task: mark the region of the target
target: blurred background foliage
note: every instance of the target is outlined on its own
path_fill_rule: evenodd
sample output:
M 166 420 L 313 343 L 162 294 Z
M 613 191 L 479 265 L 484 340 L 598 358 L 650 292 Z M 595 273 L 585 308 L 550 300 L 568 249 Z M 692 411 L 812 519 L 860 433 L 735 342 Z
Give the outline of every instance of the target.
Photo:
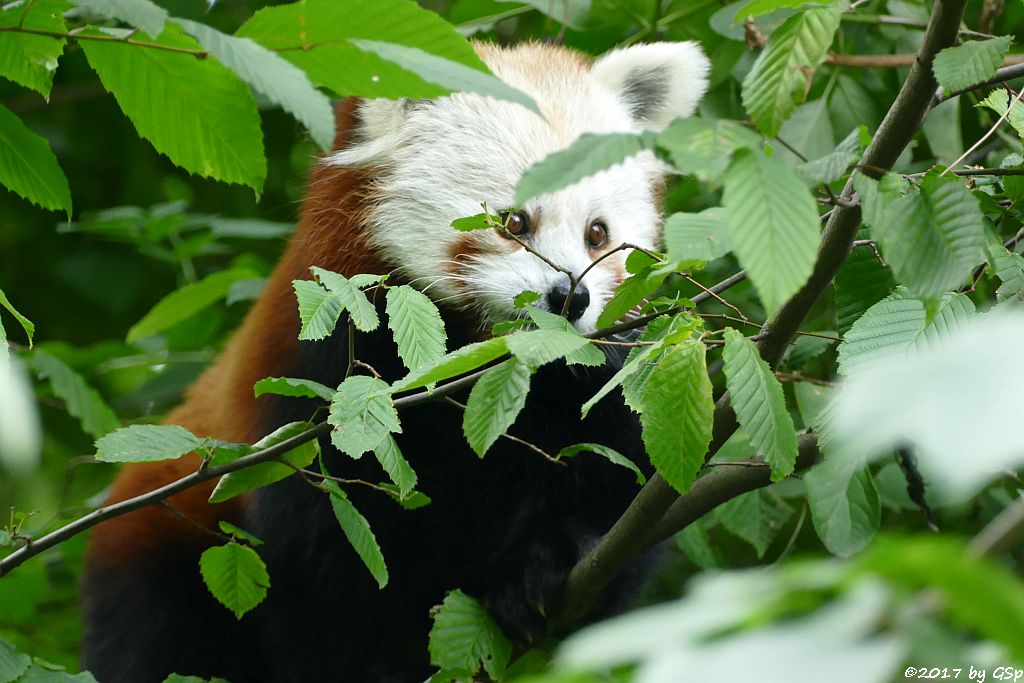
M 70 182 L 75 212 L 71 223 L 0 188 L 0 288 L 36 326 L 36 346 L 76 370 L 125 424 L 156 421 L 175 404 L 236 327 L 288 239 L 317 149 L 294 120 L 278 109 L 262 109 L 269 172 L 262 192 L 189 176 L 141 140 L 73 43 L 64 50 L 50 100 L 0 78 L 0 101 L 50 142 Z M 709 118 L 745 119 L 739 88 L 756 55 L 744 27 L 731 21 L 738 4 L 712 0 L 536 0 L 530 3 L 459 0 L 423 2 L 472 37 L 503 42 L 556 39 L 592 55 L 619 45 L 654 40 L 699 40 L 712 60 L 711 88 L 699 112 Z M 773 562 L 795 551 L 827 556 L 811 528 L 799 480 L 790 479 L 734 502 L 681 533 L 645 597 L 652 601 L 679 594 L 687 578 L 702 569 Z M 100 503 L 116 468 L 89 462 L 94 440 L 37 372 L 34 380 L 45 444 L 40 468 L 30 473 L 0 472 L 0 523 L 34 533 L 53 528 Z M 75 669 L 80 632 L 75 593 L 86 537 L 79 536 L 0 580 L 0 635 L 24 651 Z M 873 132 L 906 75 L 905 68 L 864 68 L 828 64 L 818 70 L 805 101 L 778 134 L 787 147 L 810 159 L 823 157 L 861 123 Z M 992 125 L 995 115 L 975 108 L 977 97 L 968 94 L 936 108 L 896 168 L 900 172 L 921 172 L 938 162 L 951 162 Z M 128 344 L 127 331 L 168 292 L 234 265 L 253 271 L 226 296 L 162 334 Z M 825 337 L 802 337 L 791 352 L 789 364 L 808 377 L 831 378 L 835 373 L 835 344 L 830 341 L 840 323 L 832 296 L 825 296 L 803 326 Z M 834 48 L 844 55 L 912 55 L 923 34 L 920 28 L 845 20 Z M 976 530 L 1010 502 L 1018 485 L 1009 480 L 968 501 L 938 501 L 938 523 L 946 530 Z M 922 531 L 926 522 L 907 496 L 903 476 L 894 462 L 877 471 L 885 528 Z M 263 3 L 225 0 L 210 7 L 198 0 L 168 0 L 159 3 L 176 16 L 202 21 L 230 34 Z M 1024 41 L 1024 2 L 1007 2 L 1000 15 L 981 17 L 989 3 L 969 3 L 967 25 Z M 697 211 L 719 205 L 719 189 L 680 177 L 667 192 L 667 210 Z M 872 0 L 858 9 L 862 16 L 888 15 L 924 22 L 931 4 L 909 0 Z M 829 389 L 812 382 L 786 383 L 802 414 L 814 415 Z M 1020 147 L 1019 141 L 999 133 L 972 161 L 995 166 Z M 747 284 L 731 289 L 728 300 L 753 322 L 765 317 Z M 730 256 L 701 272 L 703 282 L 714 283 L 738 269 Z M 757 26 L 769 32 L 795 10 L 780 10 L 760 18 Z M 1021 227 L 1020 216 L 1009 213 L 1001 229 L 1009 236 Z M 993 300 L 990 284 L 984 281 L 973 295 L 981 302 Z M 25 339 L 9 318 L 5 320 L 10 340 L 24 345 Z M 736 439 L 721 455 L 747 454 Z M 685 296 L 699 290 L 682 280 L 675 284 Z M 711 305 L 708 312 L 735 315 L 734 309 Z M 797 159 L 793 151 L 778 149 L 783 158 Z

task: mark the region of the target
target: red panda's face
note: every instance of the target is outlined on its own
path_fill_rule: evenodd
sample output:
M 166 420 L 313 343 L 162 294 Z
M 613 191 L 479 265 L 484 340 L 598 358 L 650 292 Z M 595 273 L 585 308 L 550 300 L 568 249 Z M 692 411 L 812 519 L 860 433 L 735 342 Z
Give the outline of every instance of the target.
M 361 106 L 357 143 L 327 159 L 330 164 L 373 168 L 376 172 L 365 226 L 372 248 L 411 282 L 437 300 L 472 313 L 482 328 L 518 316 L 512 299 L 526 289 L 542 295 L 538 305 L 566 314 L 582 332 L 594 331 L 598 315 L 624 276 L 625 251 L 610 255 L 590 270 L 567 303 L 568 277 L 551 264 L 579 275 L 605 253 L 624 243 L 656 249 L 661 221 L 656 203 L 664 169 L 651 153 L 644 153 L 561 190 L 531 199 L 523 206 L 513 206 L 514 190 L 521 174 L 534 163 L 572 143 L 583 132 L 626 132 L 663 128 L 671 119 L 691 114 L 706 87 L 707 60 L 693 43 L 661 43 L 636 46 L 608 54 L 592 65 L 581 56 L 560 48 L 527 45 L 509 49 L 480 45 L 479 52 L 497 76 L 532 96 L 543 112 L 543 118 L 521 106 L 473 95 L 458 94 L 426 102 L 368 101 Z M 490 229 L 461 234 L 449 226 L 454 219 L 480 213 L 482 204 L 505 219 L 515 240 Z

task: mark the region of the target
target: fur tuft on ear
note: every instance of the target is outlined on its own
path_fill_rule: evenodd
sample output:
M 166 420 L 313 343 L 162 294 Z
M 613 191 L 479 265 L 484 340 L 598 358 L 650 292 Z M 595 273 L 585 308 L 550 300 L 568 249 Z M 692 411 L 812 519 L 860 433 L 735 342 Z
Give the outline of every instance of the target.
M 346 136 L 343 144 L 339 145 L 337 139 L 335 151 L 325 159 L 325 163 L 333 166 L 346 167 L 370 166 L 382 163 L 389 153 L 400 145 L 407 114 L 411 104 L 409 100 L 372 99 L 360 101 L 354 113 L 350 134 Z
M 707 76 L 711 64 L 696 41 L 681 42 L 664 42 L 635 45 L 610 52 L 596 61 L 592 69 L 592 76 L 622 99 L 639 125 L 646 129 L 661 130 L 674 118 L 691 115 L 708 87 Z

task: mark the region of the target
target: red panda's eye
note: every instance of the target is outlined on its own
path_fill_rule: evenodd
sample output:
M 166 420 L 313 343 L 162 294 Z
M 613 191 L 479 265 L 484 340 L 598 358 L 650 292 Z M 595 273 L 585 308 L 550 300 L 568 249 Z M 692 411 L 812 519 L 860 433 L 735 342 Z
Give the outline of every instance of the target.
M 607 241 L 608 235 L 608 231 L 606 225 L 600 221 L 595 221 L 586 229 L 586 240 L 589 247 L 595 249 L 601 246 Z
M 523 236 L 529 233 L 529 221 L 527 213 L 520 211 L 514 212 L 503 212 L 499 214 L 503 224 L 508 233 L 517 237 Z

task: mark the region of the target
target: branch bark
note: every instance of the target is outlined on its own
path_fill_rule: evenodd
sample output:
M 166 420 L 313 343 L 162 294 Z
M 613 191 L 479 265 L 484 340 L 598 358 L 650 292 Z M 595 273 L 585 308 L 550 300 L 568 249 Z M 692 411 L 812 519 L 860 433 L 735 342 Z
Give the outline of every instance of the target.
M 652 528 L 671 534 L 670 523 L 661 521 L 680 497 L 660 475 L 654 475 L 630 506 L 587 556 L 579 561 L 568 577 L 560 605 L 552 622 L 556 628 L 566 628 L 584 616 L 605 587 L 630 560 L 645 549 Z M 901 89 L 858 166 L 876 176 L 889 169 L 920 126 L 938 86 L 931 69 L 933 59 L 940 50 L 954 44 L 967 0 L 939 0 L 932 11 L 920 50 Z M 854 192 L 851 178 L 832 213 L 823 233 L 817 259 L 811 277 L 765 326 L 759 349 L 761 356 L 773 367 L 777 365 L 799 326 L 848 256 L 860 224 L 860 208 L 850 201 Z M 716 403 L 713 434 L 709 455 L 713 455 L 737 427 L 727 393 Z

